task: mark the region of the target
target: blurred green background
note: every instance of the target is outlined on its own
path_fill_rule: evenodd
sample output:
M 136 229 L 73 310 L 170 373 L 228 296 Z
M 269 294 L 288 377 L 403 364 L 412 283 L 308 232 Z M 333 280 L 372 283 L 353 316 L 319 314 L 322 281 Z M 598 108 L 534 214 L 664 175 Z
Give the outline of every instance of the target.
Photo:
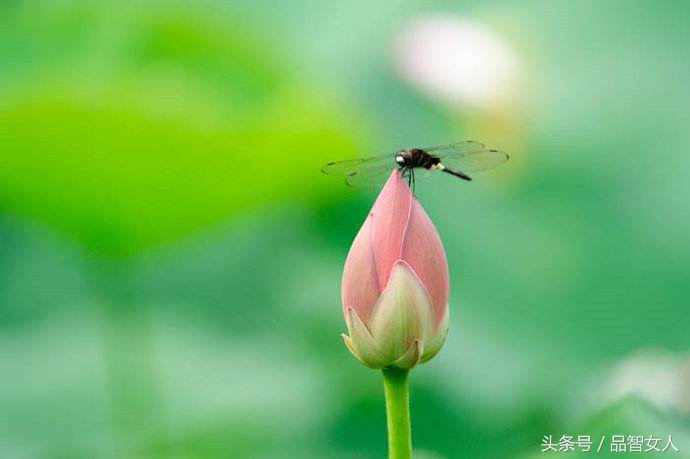
M 686 2 L 616 1 L 361 1 L 340 2 L 172 1 L 0 1 L 0 458 L 381 458 L 386 456 L 385 421 L 380 374 L 360 366 L 343 347 L 339 284 L 344 257 L 375 196 L 375 191 L 356 190 L 318 172 L 324 162 L 473 138 L 512 153 L 511 162 L 469 184 L 441 176 L 418 183 L 418 197 L 434 221 L 446 247 L 451 274 L 451 331 L 439 357 L 413 371 L 411 398 L 415 444 L 419 458 L 540 458 L 544 436 L 591 435 L 595 444 L 606 434 L 605 456 L 611 435 L 655 435 L 665 447 L 670 434 L 679 452 L 653 453 L 690 458 L 690 301 L 690 5 Z

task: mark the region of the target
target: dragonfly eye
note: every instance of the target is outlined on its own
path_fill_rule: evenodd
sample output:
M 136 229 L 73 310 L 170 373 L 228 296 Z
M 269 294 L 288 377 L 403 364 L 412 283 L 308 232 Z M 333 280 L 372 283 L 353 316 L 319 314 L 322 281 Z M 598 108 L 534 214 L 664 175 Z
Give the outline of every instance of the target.
M 403 155 L 402 154 L 398 154 L 395 158 L 396 163 L 401 166 L 405 164 L 405 159 Z

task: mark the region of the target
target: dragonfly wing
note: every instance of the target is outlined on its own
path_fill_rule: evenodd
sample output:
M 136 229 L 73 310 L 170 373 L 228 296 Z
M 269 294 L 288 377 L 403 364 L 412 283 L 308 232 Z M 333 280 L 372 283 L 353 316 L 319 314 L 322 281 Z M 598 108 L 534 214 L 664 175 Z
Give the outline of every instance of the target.
M 394 159 L 387 155 L 385 156 L 380 156 L 341 161 L 331 162 L 322 167 L 321 171 L 325 174 L 336 176 L 349 176 L 356 172 L 363 172 L 370 169 L 374 169 L 384 165 L 390 165 L 392 168 L 395 164 Z
M 389 155 L 384 156 L 374 157 L 359 159 L 334 162 L 329 163 L 322 168 L 322 172 L 328 175 L 345 177 L 347 184 L 351 186 L 376 186 L 381 184 L 396 166 L 394 159 Z
M 426 151 L 433 155 L 438 156 L 443 164 L 451 168 L 456 168 L 464 172 L 476 172 L 491 169 L 507 161 L 510 157 L 507 153 L 497 150 L 488 148 L 479 142 L 469 141 L 459 143 L 428 148 Z
M 393 165 L 382 165 L 377 168 L 372 168 L 365 171 L 355 172 L 346 177 L 346 182 L 349 186 L 358 187 L 378 187 L 383 184 L 395 168 Z
M 451 144 L 439 145 L 426 148 L 423 148 L 423 150 L 434 155 L 453 154 L 469 154 L 488 149 L 485 145 L 476 141 L 468 140 Z

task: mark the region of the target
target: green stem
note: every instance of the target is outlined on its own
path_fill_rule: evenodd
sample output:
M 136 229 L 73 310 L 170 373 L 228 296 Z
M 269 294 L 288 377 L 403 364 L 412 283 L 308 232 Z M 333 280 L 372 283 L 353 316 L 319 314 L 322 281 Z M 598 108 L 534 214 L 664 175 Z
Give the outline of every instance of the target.
M 412 454 L 411 427 L 410 418 L 409 401 L 408 370 L 391 368 L 383 370 L 387 419 L 389 459 L 412 459 Z

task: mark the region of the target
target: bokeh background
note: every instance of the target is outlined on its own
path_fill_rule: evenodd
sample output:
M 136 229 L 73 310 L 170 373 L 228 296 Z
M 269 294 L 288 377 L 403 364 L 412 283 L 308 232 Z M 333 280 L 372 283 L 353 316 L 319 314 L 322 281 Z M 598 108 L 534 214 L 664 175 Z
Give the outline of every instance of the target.
M 383 458 L 386 454 L 384 409 L 380 374 L 360 366 L 343 347 L 339 284 L 344 257 L 375 196 L 375 191 L 356 190 L 318 172 L 324 162 L 474 138 L 511 153 L 511 162 L 467 184 L 444 176 L 418 182 L 418 197 L 437 226 L 446 247 L 451 273 L 451 332 L 443 352 L 411 374 L 414 441 L 420 458 L 540 458 L 544 436 L 591 435 L 595 444 L 606 434 L 603 456 L 613 435 L 655 435 L 664 448 L 670 435 L 680 452 L 648 453 L 690 458 L 690 301 L 690 6 L 687 2 L 615 1 L 361 1 L 160 1 L 0 1 L 0 458 Z

